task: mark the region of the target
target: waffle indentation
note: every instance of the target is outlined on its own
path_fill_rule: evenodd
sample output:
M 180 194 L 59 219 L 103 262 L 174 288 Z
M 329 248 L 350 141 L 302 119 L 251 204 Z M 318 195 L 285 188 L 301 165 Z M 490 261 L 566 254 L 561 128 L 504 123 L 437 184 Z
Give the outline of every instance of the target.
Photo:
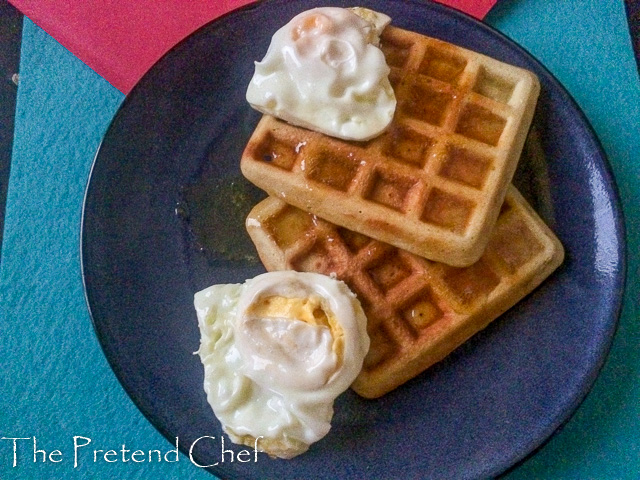
M 286 170 L 291 170 L 296 158 L 296 150 L 294 145 L 284 140 L 277 138 L 269 133 L 256 149 L 254 157 L 276 167 Z
M 366 271 L 372 280 L 380 289 L 385 294 L 394 287 L 407 278 L 412 274 L 413 270 L 410 264 L 404 260 L 396 249 L 389 254 L 383 257 Z
M 306 173 L 307 178 L 326 185 L 341 191 L 347 191 L 358 170 L 358 163 L 355 158 L 351 155 L 338 156 L 334 151 L 323 151 L 317 152 L 307 158 Z
M 482 258 L 477 262 L 469 267 L 459 268 L 448 266 L 444 266 L 444 271 L 443 280 L 449 289 L 459 300 L 463 304 L 470 304 L 474 302 L 481 301 L 493 291 L 500 282 L 500 278 Z
M 424 166 L 426 159 L 426 152 L 435 142 L 430 138 L 418 133 L 411 129 L 400 126 L 395 126 L 390 129 L 385 138 L 385 144 L 383 148 L 383 153 L 388 156 L 400 161 L 415 165 L 421 168 Z
M 424 210 L 421 218 L 423 222 L 431 223 L 455 232 L 460 233 L 465 230 L 474 208 L 474 203 L 468 200 L 451 194 L 439 189 L 432 189 L 426 202 Z
M 491 160 L 467 149 L 455 146 L 449 146 L 447 149 L 447 154 L 439 172 L 440 176 L 480 189 L 483 187 L 491 166 Z
M 463 57 L 448 52 L 444 50 L 441 51 L 433 49 L 429 49 L 426 54 L 419 68 L 419 73 L 436 79 L 445 82 L 453 84 L 457 84 L 459 79 L 467 64 L 467 60 Z
M 434 323 L 443 316 L 443 312 L 435 302 L 431 293 L 427 290 L 422 292 L 406 306 L 402 309 L 402 318 L 417 331 L 423 330 Z
M 516 272 L 519 268 L 538 254 L 544 247 L 522 219 L 515 216 L 509 216 L 493 234 L 488 246 L 505 264 L 510 273 Z
M 418 184 L 417 178 L 406 177 L 390 172 L 379 170 L 374 173 L 368 192 L 365 196 L 366 199 L 381 204 L 398 211 L 404 211 L 411 189 Z
M 407 87 L 406 101 L 401 105 L 400 110 L 406 115 L 417 120 L 437 126 L 442 126 L 446 117 L 446 114 L 453 99 L 451 94 L 439 90 L 430 85 L 429 82 L 417 82 Z
M 512 206 L 509 202 L 510 201 L 505 200 L 500 208 L 499 217 L 505 216 L 507 212 L 511 211 L 513 207 Z
M 293 270 L 315 272 L 327 275 L 336 272 L 339 262 L 335 261 L 333 256 L 324 243 L 320 242 L 316 242 L 313 247 L 299 258 L 292 260 Z
M 310 230 L 313 226 L 312 216 L 296 208 L 287 206 L 278 213 L 267 221 L 265 228 L 280 248 L 285 249 L 293 245 Z
M 506 119 L 481 106 L 472 103 L 465 106 L 461 114 L 455 131 L 465 136 L 492 146 L 497 146 L 506 124 Z
M 472 90 L 479 94 L 505 104 L 508 104 L 514 91 L 515 85 L 512 80 L 503 77 L 498 74 L 483 67 L 480 71 Z
M 392 358 L 397 350 L 397 347 L 394 341 L 386 332 L 381 329 L 376 329 L 375 331 L 369 332 L 370 340 L 370 348 L 364 360 L 363 368 L 369 370 L 379 365 L 387 359 Z
M 397 39 L 394 42 L 387 39 L 382 40 L 380 47 L 384 54 L 388 65 L 392 67 L 404 68 L 410 53 L 411 43 L 405 43 Z
M 338 228 L 338 233 L 340 237 L 343 241 L 348 249 L 354 254 L 355 254 L 372 240 L 370 238 L 364 235 L 345 228 Z

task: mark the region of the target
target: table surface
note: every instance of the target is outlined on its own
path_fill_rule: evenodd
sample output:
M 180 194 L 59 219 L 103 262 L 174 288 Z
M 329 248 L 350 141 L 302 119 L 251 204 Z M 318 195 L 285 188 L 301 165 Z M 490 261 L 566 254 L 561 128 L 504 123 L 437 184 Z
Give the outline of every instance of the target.
M 74 436 L 81 442 L 91 441 L 91 449 L 167 450 L 171 448 L 132 404 L 109 369 L 93 331 L 83 294 L 79 254 L 79 235 L 83 194 L 94 155 L 103 134 L 124 96 L 26 18 L 22 30 L 22 50 L 10 178 L 6 196 L 5 228 L 0 261 L 0 352 L 3 368 L 0 401 L 0 478 L 174 478 L 205 479 L 214 478 L 181 455 L 178 462 L 107 462 L 81 453 L 75 466 L 73 455 Z M 620 323 L 607 361 L 590 394 L 566 425 L 533 455 L 505 475 L 509 479 L 546 478 L 640 479 L 640 325 L 638 321 L 638 285 L 640 233 L 640 140 L 640 85 L 622 1 L 570 0 L 551 2 L 543 0 L 500 1 L 485 20 L 530 51 L 566 86 L 593 125 L 607 153 L 620 191 L 626 221 L 628 248 L 628 277 Z M 628 9 L 638 22 L 637 4 L 629 2 Z M 26 438 L 18 441 L 15 457 L 12 438 Z

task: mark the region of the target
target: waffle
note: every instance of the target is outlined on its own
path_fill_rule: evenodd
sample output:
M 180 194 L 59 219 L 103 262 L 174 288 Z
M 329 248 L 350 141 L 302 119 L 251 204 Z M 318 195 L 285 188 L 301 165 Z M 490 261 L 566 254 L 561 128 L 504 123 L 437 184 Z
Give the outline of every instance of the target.
M 271 195 L 332 222 L 427 258 L 457 266 L 467 266 L 478 260 L 484 250 L 515 169 L 533 115 L 540 85 L 532 73 L 444 42 L 390 26 L 383 31 L 381 46 L 391 70 L 390 77 L 398 102 L 394 119 L 385 133 L 367 142 L 347 142 L 291 125 L 269 116 L 263 116 L 248 143 L 241 160 L 242 173 L 253 183 Z
M 254 207 L 246 221 L 247 229 L 267 270 L 295 270 L 334 274 L 348 285 L 357 295 L 367 316 L 371 346 L 362 371 L 352 386 L 363 397 L 375 398 L 392 390 L 440 360 L 530 292 L 558 267 L 563 260 L 564 252 L 562 245 L 515 188 L 510 187 L 484 254 L 474 265 L 462 268 L 434 262 L 328 222 L 271 196 Z

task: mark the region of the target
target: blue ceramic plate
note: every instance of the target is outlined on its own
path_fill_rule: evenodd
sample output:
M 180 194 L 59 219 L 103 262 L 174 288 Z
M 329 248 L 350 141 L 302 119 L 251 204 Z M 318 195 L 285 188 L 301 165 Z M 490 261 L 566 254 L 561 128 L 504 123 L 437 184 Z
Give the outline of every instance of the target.
M 531 137 L 516 182 L 554 229 L 567 250 L 566 263 L 537 290 L 438 365 L 379 400 L 365 401 L 349 390 L 336 401 L 332 432 L 305 454 L 291 461 L 273 460 L 260 454 L 257 462 L 224 462 L 210 470 L 220 477 L 249 479 L 426 478 L 434 479 L 479 478 L 501 474 L 531 453 L 568 419 L 589 390 L 606 356 L 617 323 L 624 278 L 624 230 L 616 191 L 604 154 L 588 123 L 569 95 L 539 62 L 505 37 L 483 24 L 437 4 L 403 0 L 358 2 L 392 16 L 395 25 L 443 39 L 537 72 L 543 86 Z M 221 429 L 205 399 L 202 385 L 203 370 L 198 357 L 199 334 L 192 302 L 194 292 L 215 283 L 240 282 L 263 271 L 242 226 L 247 209 L 263 195 L 241 179 L 238 158 L 259 117 L 244 101 L 245 89 L 256 61 L 264 55 L 273 32 L 297 13 L 320 4 L 313 1 L 276 0 L 260 3 L 211 22 L 175 47 L 150 70 L 123 103 L 106 134 L 96 158 L 86 195 L 82 236 L 82 258 L 86 295 L 99 341 L 117 377 L 136 405 L 173 445 L 177 436 L 184 451 L 205 434 L 220 439 Z M 195 461 L 207 465 L 221 460 L 219 441 L 200 442 L 193 452 Z

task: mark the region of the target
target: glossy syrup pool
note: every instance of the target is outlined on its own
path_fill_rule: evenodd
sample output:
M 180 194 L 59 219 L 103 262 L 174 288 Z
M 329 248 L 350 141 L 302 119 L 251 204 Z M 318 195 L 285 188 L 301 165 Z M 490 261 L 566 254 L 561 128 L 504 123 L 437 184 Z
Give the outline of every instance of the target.
M 245 228 L 245 220 L 251 209 L 264 197 L 264 193 L 252 185 L 241 176 L 233 177 L 220 177 L 212 173 L 201 176 L 192 183 L 183 187 L 180 200 L 175 211 L 185 222 L 190 235 L 190 243 L 205 256 L 210 263 L 218 263 L 222 261 L 240 262 L 246 265 L 256 265 L 260 262 L 255 248 Z
M 239 166 L 243 150 L 261 115 L 247 106 L 236 109 L 221 121 L 198 125 L 201 131 L 198 137 L 202 143 L 196 147 L 191 143 L 185 150 L 184 156 L 192 155 L 191 151 L 196 151 L 198 168 L 180 185 L 175 208 L 175 213 L 181 224 L 184 242 L 184 250 L 194 278 L 207 278 L 215 272 L 220 275 L 225 272 L 243 271 L 242 276 L 249 275 L 242 269 L 247 268 L 253 272 L 261 267 L 257 252 L 245 228 L 245 219 L 252 208 L 267 195 L 242 176 Z M 242 280 L 230 274 L 227 279 Z

